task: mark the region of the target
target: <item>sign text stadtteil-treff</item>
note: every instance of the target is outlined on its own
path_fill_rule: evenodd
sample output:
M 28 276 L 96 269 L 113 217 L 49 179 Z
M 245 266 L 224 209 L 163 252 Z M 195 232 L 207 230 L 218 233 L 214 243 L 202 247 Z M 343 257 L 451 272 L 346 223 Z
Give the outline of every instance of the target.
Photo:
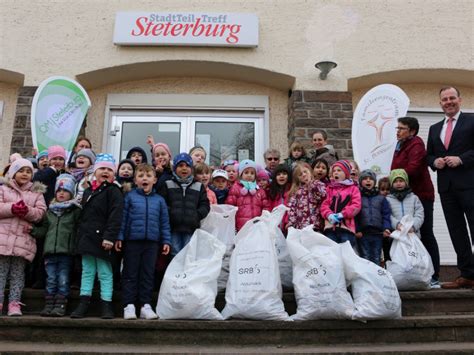
M 116 17 L 113 41 L 115 45 L 166 46 L 214 46 L 237 47 L 258 47 L 258 17 L 254 14 L 227 13 L 181 12 L 170 13 L 166 12 L 117 12 Z

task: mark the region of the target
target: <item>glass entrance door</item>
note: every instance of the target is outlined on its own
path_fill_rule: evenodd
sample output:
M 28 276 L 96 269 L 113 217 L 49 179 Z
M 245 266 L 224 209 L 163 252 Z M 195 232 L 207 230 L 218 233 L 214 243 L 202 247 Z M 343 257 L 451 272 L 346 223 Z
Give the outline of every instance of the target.
M 132 112 L 120 111 L 112 115 L 108 142 L 107 147 L 117 160 L 124 159 L 131 148 L 137 146 L 141 147 L 146 151 L 149 163 L 151 160 L 151 152 L 146 143 L 147 135 L 153 135 L 155 142 L 167 143 L 173 154 L 185 151 L 196 145 L 202 146 L 208 154 L 206 163 L 215 167 L 219 166 L 223 160 L 233 159 L 237 160 L 250 159 L 262 163 L 263 149 L 263 119 L 256 114 L 248 115 L 242 114 L 234 115 L 226 113 L 208 115 L 200 112 L 175 115 L 139 115 Z

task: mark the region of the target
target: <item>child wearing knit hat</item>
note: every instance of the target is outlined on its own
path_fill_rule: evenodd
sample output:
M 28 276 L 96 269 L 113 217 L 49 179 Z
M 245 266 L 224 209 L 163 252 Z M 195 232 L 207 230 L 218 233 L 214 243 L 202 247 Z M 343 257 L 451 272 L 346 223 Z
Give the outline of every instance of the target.
M 161 187 L 159 193 L 164 197 L 169 209 L 169 214 L 171 230 L 171 256 L 174 257 L 187 245 L 196 229 L 200 227 L 201 220 L 207 216 L 210 210 L 210 206 L 205 187 L 202 183 L 195 180 L 193 173 L 193 160 L 189 154 L 182 152 L 174 157 L 173 162 L 173 175 L 171 180 L 167 180 Z
M 372 170 L 368 169 L 361 172 L 359 176 L 359 188 L 361 192 L 362 200 L 362 207 L 360 212 L 356 218 L 356 235 L 359 246 L 360 256 L 375 263 L 376 265 L 380 265 L 380 259 L 384 237 L 389 237 L 391 226 L 390 217 L 391 213 L 389 204 L 384 196 L 380 195 L 376 187 L 376 174 Z
M 356 230 L 355 225 L 355 217 L 359 212 L 361 208 L 361 195 L 357 186 L 351 178 L 351 172 L 352 168 L 349 160 L 340 160 L 331 165 L 331 181 L 326 187 L 327 196 L 323 202 L 321 208 L 322 216 L 325 220 L 324 234 L 337 243 L 343 243 L 350 240 L 351 245 L 355 247 L 355 234 Z
M 74 249 L 76 243 L 75 239 L 77 226 L 81 212 L 81 206 L 74 197 L 76 180 L 69 174 L 62 174 L 56 179 L 55 192 L 55 197 L 49 206 L 48 211 L 41 224 L 34 228 L 32 234 L 38 238 L 44 238 L 44 250 L 43 252 L 47 277 L 45 291 L 45 306 L 39 315 L 46 316 L 60 317 L 66 314 L 67 299 L 70 291 L 70 274 L 72 269 Z
M 172 179 L 172 169 L 171 167 L 172 153 L 168 145 L 160 142 L 153 145 L 152 148 L 153 163 L 157 176 L 157 182 L 155 185 L 155 190 L 159 192 L 166 181 Z
M 8 316 L 21 316 L 21 296 L 24 285 L 26 263 L 32 261 L 36 252 L 36 241 L 29 233 L 33 224 L 41 221 L 46 210 L 46 205 L 42 193 L 45 187 L 39 183 L 32 183 L 33 169 L 32 163 L 28 159 L 18 158 L 11 164 L 6 178 L 0 188 L 0 314 L 1 314 L 4 302 L 4 292 L 6 283 L 9 278 Z
M 37 156 L 36 155 L 38 165 L 38 169 L 41 170 L 49 166 L 48 155 L 48 154 L 47 150 L 42 150 L 44 151 L 39 152 Z
M 260 188 L 266 192 L 268 191 L 270 184 L 270 177 L 267 171 L 263 168 L 257 166 L 257 183 Z
M 73 167 L 70 168 L 70 173 L 73 175 L 77 182 L 75 188 L 75 199 L 79 202 L 81 202 L 84 191 L 88 188 L 91 183 L 93 179 L 94 167 L 96 156 L 92 150 L 88 148 L 83 148 L 76 153 L 74 162 Z
M 228 178 L 228 187 L 231 188 L 234 183 L 238 180 L 239 174 L 239 162 L 235 160 L 225 160 L 222 165 L 221 168 L 225 171 L 227 172 Z
M 82 201 L 83 209 L 78 229 L 77 251 L 82 257 L 82 271 L 80 297 L 80 303 L 70 317 L 75 318 L 81 318 L 86 315 L 89 305 L 96 273 L 100 282 L 100 294 L 102 302 L 102 319 L 110 319 L 114 317 L 112 302 L 113 286 L 112 255 L 112 249 L 120 231 L 124 203 L 122 193 L 118 184 L 114 183 L 116 167 L 114 158 L 109 154 L 97 154 L 94 166 L 94 179 L 90 187 L 85 190 Z
M 237 206 L 238 210 L 236 216 L 236 231 L 240 230 L 246 222 L 261 215 L 264 209 L 268 210 L 269 208 L 266 193 L 258 186 L 256 181 L 257 167 L 254 161 L 246 159 L 240 162 L 239 165 L 239 180 L 234 183 L 230 190 L 226 200 L 226 204 Z
M 395 169 L 390 172 L 389 177 L 391 185 L 390 193 L 387 197 L 387 201 L 389 202 L 391 209 L 391 226 L 393 230 L 400 230 L 400 221 L 404 215 L 409 215 L 413 217 L 413 226 L 410 232 L 416 233 L 420 239 L 421 238 L 420 229 L 424 221 L 424 210 L 420 200 L 412 191 L 409 185 L 409 180 L 408 175 L 404 169 Z

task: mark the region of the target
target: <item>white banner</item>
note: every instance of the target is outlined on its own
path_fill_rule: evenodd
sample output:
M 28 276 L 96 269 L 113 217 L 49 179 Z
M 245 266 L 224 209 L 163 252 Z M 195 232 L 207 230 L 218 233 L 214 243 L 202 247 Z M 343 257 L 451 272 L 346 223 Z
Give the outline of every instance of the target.
M 258 47 L 258 17 L 254 14 L 225 13 L 181 12 L 172 13 L 164 12 L 159 13 L 151 12 L 118 12 L 116 16 L 113 40 L 114 44 L 119 45 L 197 46 L 254 47 Z
M 393 156 L 397 141 L 396 136 L 397 119 L 406 115 L 410 102 L 408 97 L 405 92 L 395 85 L 387 84 L 383 84 L 373 88 L 366 93 L 362 98 L 355 109 L 352 126 L 352 141 L 354 157 L 361 169 L 371 169 L 375 171 L 379 177 L 386 176 L 390 173 L 390 169 Z

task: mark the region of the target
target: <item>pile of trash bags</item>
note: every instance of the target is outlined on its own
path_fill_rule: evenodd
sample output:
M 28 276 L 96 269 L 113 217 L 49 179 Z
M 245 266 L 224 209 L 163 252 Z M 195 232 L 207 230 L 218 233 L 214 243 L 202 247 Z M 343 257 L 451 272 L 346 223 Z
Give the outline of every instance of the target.
M 350 319 L 355 320 L 392 319 L 401 318 L 401 301 L 398 289 L 425 289 L 432 274 L 432 262 L 417 236 L 409 232 L 411 227 L 409 218 L 403 219 L 401 230 L 393 233 L 394 240 L 391 254 L 392 262 L 387 264 L 387 270 L 359 257 L 354 251 L 349 242 L 338 244 L 321 234 L 314 231 L 311 226 L 298 230 L 290 227 L 286 240 L 278 226 L 288 208 L 282 205 L 251 220 L 236 234 L 234 228 L 237 208 L 229 205 L 212 205 L 211 211 L 186 247 L 172 260 L 163 279 L 157 303 L 157 314 L 162 319 L 197 319 L 220 320 L 234 318 L 256 320 L 281 320 Z M 297 313 L 290 316 L 285 310 L 282 298 L 282 289 L 294 289 L 297 306 Z M 217 292 L 225 290 L 225 308 L 220 313 L 215 307 Z

